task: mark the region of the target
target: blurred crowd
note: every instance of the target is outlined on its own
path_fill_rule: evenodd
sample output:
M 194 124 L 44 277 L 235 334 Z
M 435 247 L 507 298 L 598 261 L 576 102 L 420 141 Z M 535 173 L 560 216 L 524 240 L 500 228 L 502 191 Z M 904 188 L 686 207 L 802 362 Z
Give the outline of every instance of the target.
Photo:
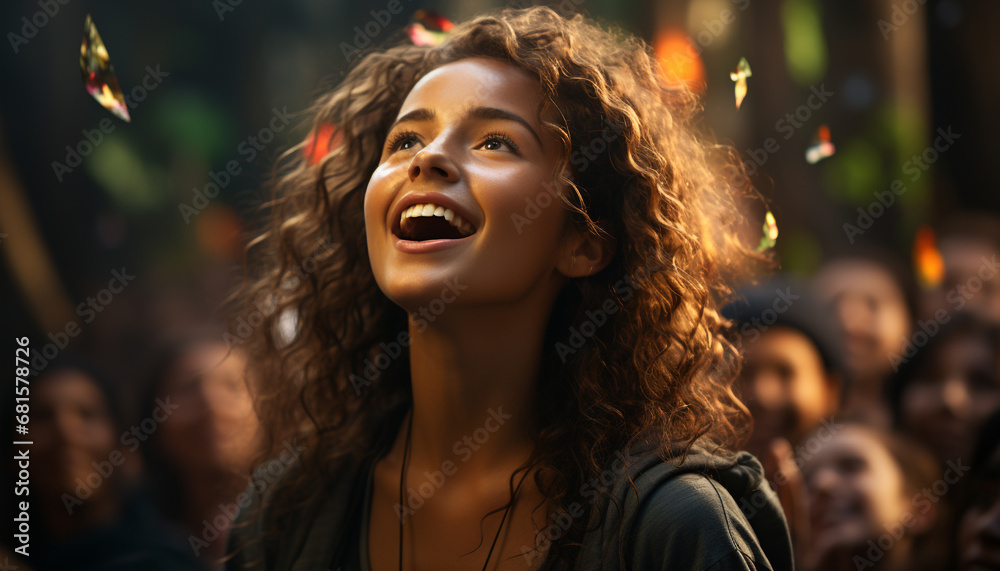
M 31 381 L 31 526 L 29 559 L 19 558 L 8 545 L 0 555 L 23 569 L 50 570 L 92 569 L 111 570 L 221 570 L 227 531 L 238 510 L 236 499 L 245 490 L 257 447 L 258 430 L 249 383 L 245 379 L 245 356 L 226 342 L 223 330 L 199 330 L 162 344 L 145 381 L 146 396 L 126 421 L 118 384 L 110 381 L 87 357 L 62 354 Z
M 876 249 L 859 248 L 829 259 L 809 279 L 776 276 L 772 281 L 748 288 L 724 312 L 735 320 L 745 359 L 738 388 L 755 421 L 748 447 L 760 460 L 785 509 L 800 568 L 808 571 L 859 570 L 959 570 L 1000 569 L 1000 335 L 1000 222 L 984 214 L 962 214 L 937 227 L 935 246 L 939 269 L 920 267 Z
M 806 571 L 1000 569 L 1000 310 L 1000 220 L 972 214 L 959 216 L 937 229 L 936 247 L 943 265 L 935 283 L 918 283 L 910 263 L 881 250 L 860 248 L 828 259 L 811 277 L 777 275 L 741 291 L 724 309 L 746 358 L 736 388 L 755 420 L 746 448 L 759 458 L 787 516 L 800 568 Z M 245 356 L 225 338 L 224 330 L 199 330 L 162 344 L 143 383 L 145 396 L 132 415 L 124 415 L 117 385 L 83 356 L 63 354 L 32 381 L 32 538 L 30 562 L 17 557 L 8 545 L 2 554 L 26 569 L 219 569 L 225 554 L 225 539 L 252 469 L 260 431 L 253 410 L 252 383 L 245 382 Z

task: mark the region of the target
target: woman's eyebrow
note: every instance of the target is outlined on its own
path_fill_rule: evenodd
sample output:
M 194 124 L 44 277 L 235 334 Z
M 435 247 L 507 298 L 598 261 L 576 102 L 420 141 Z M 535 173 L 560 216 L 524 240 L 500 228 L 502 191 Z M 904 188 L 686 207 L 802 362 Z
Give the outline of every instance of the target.
M 512 112 L 496 108 L 480 106 L 471 109 L 466 116 L 469 118 L 490 120 L 495 119 L 515 121 L 523 125 L 532 135 L 535 138 L 539 145 L 543 147 L 541 140 L 534 128 L 522 117 Z
M 407 113 L 398 118 L 390 127 L 388 131 L 392 131 L 398 124 L 405 122 L 411 122 L 428 121 L 432 120 L 437 116 L 433 110 L 425 108 L 420 108 L 415 110 L 414 110 Z
M 497 108 L 491 107 L 479 106 L 470 109 L 465 116 L 468 119 L 501 120 L 506 120 L 518 122 L 526 128 L 536 140 L 540 146 L 544 146 L 539 136 L 533 127 L 522 117 L 512 112 Z M 419 108 L 403 115 L 396 120 L 391 126 L 389 131 L 391 131 L 398 125 L 405 122 L 411 122 L 430 121 L 436 118 L 436 114 L 433 110 L 426 108 Z

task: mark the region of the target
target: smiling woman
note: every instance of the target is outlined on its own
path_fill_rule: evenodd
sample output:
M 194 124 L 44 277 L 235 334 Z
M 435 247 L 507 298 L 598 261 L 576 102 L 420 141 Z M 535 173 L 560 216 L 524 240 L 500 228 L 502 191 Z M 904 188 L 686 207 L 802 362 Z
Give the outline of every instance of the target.
M 315 134 L 335 124 L 341 143 L 318 162 L 288 152 L 292 165 L 276 186 L 269 229 L 254 244 L 255 265 L 240 299 L 271 310 L 249 340 L 261 421 L 271 432 L 267 458 L 293 439 L 305 448 L 299 460 L 240 515 L 231 540 L 231 569 L 711 569 L 790 569 L 791 556 L 785 520 L 755 458 L 730 450 L 747 429 L 748 413 L 730 389 L 740 358 L 724 335 L 717 303 L 729 293 L 726 280 L 755 255 L 737 242 L 733 179 L 722 175 L 733 153 L 702 138 L 692 126 L 698 101 L 684 86 L 664 83 L 645 43 L 604 31 L 579 16 L 567 19 L 546 8 L 501 11 L 458 26 L 436 47 L 399 46 L 361 57 L 342 85 L 316 103 Z M 294 280 L 293 269 L 327 240 L 339 245 L 310 275 Z M 296 317 L 293 334 L 283 333 L 288 314 Z M 570 159 L 587 148 L 587 162 Z

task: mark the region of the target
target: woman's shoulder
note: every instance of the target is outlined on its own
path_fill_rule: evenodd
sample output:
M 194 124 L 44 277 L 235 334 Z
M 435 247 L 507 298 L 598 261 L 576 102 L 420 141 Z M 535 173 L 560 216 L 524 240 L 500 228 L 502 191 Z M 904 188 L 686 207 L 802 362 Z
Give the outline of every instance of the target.
M 694 447 L 686 456 L 667 459 L 652 453 L 632 456 L 626 480 L 635 484 L 634 492 L 628 482 L 618 489 L 626 526 L 631 530 L 631 551 L 636 569 L 685 569 L 718 571 L 732 569 L 770 570 L 781 571 L 792 569 L 791 545 L 787 525 L 776 496 L 765 479 L 759 462 L 749 453 L 714 454 Z
M 786 527 L 774 525 L 769 529 L 755 529 L 744 510 L 749 504 L 745 496 L 737 499 L 720 483 L 705 473 L 689 472 L 668 480 L 649 493 L 636 515 L 635 556 L 637 562 L 669 562 L 665 567 L 703 570 L 728 569 L 776 569 L 764 554 L 757 535 L 772 534 L 787 535 Z M 638 564 L 638 568 L 650 568 L 645 564 Z

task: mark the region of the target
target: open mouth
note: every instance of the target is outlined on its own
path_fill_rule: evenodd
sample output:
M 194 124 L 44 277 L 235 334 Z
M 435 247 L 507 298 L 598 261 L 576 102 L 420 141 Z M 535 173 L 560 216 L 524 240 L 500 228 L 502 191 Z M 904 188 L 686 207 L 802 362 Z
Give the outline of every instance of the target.
M 467 237 L 475 233 L 477 229 L 471 223 L 465 220 L 451 209 L 432 203 L 425 203 L 412 206 L 403 211 L 398 222 L 393 229 L 393 233 L 400 238 L 411 241 L 423 241 L 441 239 L 459 239 Z
M 834 499 L 825 505 L 822 514 L 817 514 L 813 519 L 813 526 L 817 531 L 854 525 L 863 525 L 865 517 L 864 510 L 859 501 L 845 498 Z

